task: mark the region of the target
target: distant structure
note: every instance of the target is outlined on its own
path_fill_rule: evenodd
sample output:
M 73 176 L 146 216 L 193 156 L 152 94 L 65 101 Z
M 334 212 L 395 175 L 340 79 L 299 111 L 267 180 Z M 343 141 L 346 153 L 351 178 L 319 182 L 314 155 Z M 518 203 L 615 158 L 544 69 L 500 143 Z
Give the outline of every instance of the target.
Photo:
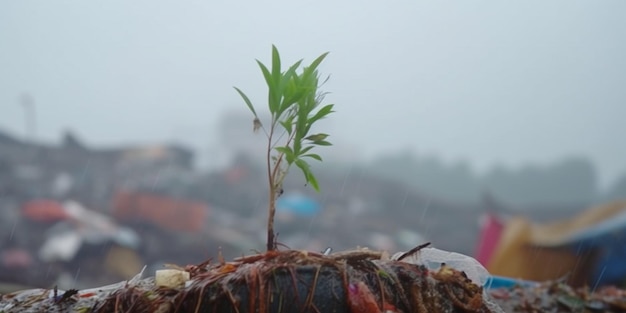
M 14 185 L 3 187 L 24 191 L 19 196 L 25 199 L 45 197 L 69 197 L 88 205 L 106 203 L 113 191 L 114 186 L 122 185 L 134 189 L 146 188 L 155 186 L 156 175 L 161 182 L 176 178 L 193 171 L 194 163 L 194 153 L 188 148 L 175 145 L 163 145 L 120 147 L 104 149 L 92 149 L 83 144 L 73 132 L 65 132 L 62 145 L 51 145 L 22 141 L 0 131 L 0 159 L 6 168 L 11 169 L 9 177 L 2 178 Z M 67 187 L 61 189 L 68 191 L 64 194 L 58 194 L 58 182 Z
M 258 156 L 263 156 L 267 145 L 267 139 L 265 134 L 262 129 L 255 133 L 253 131 L 253 117 L 250 112 L 242 111 L 229 111 L 224 114 L 219 121 L 216 133 L 218 137 L 218 142 L 220 147 L 226 151 L 219 151 L 227 155 L 227 160 L 233 161 L 239 155 L 247 157 L 251 160 L 264 160 Z M 269 117 L 261 117 L 263 126 L 269 124 Z

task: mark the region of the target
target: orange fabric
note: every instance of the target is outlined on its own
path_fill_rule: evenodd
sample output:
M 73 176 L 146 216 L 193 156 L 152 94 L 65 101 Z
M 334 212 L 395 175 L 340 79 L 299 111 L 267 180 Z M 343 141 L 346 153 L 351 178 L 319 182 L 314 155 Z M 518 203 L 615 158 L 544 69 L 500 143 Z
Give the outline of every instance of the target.
M 569 250 L 562 248 L 547 248 L 534 246 L 529 244 L 533 227 L 527 219 L 518 217 L 511 220 L 507 225 L 497 249 L 487 267 L 488 271 L 493 275 L 503 276 L 527 280 L 542 281 L 559 279 L 569 274 L 568 282 L 577 285 L 584 284 L 589 274 L 588 269 L 588 260 L 579 259 Z
M 27 218 L 34 221 L 45 222 L 53 222 L 66 219 L 69 217 L 65 211 L 61 203 L 51 200 L 33 200 L 26 203 L 22 205 L 22 215 Z
M 120 220 L 128 220 L 139 219 L 151 222 L 164 228 L 176 231 L 198 232 L 204 228 L 208 212 L 208 207 L 204 203 L 181 200 L 146 193 L 122 192 L 117 193 L 114 200 L 113 211 L 113 215 Z

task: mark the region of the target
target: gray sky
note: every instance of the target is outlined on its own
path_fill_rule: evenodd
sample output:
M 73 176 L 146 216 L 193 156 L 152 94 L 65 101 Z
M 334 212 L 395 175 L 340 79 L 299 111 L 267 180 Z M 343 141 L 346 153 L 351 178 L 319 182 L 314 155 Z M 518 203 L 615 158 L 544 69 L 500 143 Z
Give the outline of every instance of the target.
M 321 70 L 333 76 L 325 88 L 334 93 L 326 99 L 337 104 L 337 112 L 328 123 L 337 146 L 361 145 L 365 155 L 410 147 L 419 153 L 439 155 L 451 162 L 468 159 L 481 171 L 496 163 L 517 167 L 527 162 L 547 163 L 572 154 L 588 156 L 595 161 L 605 183 L 626 170 L 626 144 L 621 138 L 626 132 L 626 1 L 582 1 L 564 0 L 542 1 L 389 1 L 339 0 L 296 1 L 166 1 L 144 0 L 122 1 L 0 1 L 0 128 L 24 135 L 24 112 L 17 100 L 20 94 L 28 91 L 36 100 L 39 139 L 58 140 L 62 130 L 72 128 L 87 142 L 100 145 L 161 141 L 174 138 L 202 148 L 215 141 L 212 129 L 223 110 L 245 108 L 231 86 L 239 86 L 262 105 L 264 86 L 254 58 L 269 62 L 270 46 L 274 42 L 288 62 L 303 57 L 308 60 L 326 51 L 332 52 Z

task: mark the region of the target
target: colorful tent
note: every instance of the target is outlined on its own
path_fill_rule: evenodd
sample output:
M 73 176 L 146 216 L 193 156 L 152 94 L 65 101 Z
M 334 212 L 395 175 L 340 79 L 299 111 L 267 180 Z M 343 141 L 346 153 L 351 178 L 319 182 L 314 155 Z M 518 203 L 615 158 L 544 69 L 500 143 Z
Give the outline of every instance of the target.
M 586 284 L 592 286 L 612 284 L 622 285 L 626 280 L 626 220 L 626 201 L 619 201 L 593 207 L 572 218 L 548 224 L 535 224 L 523 217 L 514 217 L 507 221 L 496 248 L 487 266 L 491 274 L 523 279 L 540 281 L 567 277 L 569 282 L 576 285 Z

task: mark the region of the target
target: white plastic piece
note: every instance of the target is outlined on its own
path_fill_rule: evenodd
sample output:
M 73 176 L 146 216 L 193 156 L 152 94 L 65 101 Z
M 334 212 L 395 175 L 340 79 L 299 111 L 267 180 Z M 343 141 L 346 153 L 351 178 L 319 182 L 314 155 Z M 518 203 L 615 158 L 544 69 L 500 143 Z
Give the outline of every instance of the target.
M 173 288 L 177 287 L 182 286 L 190 279 L 190 274 L 189 272 L 173 269 L 164 269 L 162 270 L 157 270 L 155 277 L 155 283 L 157 286 L 161 286 Z
M 50 262 L 57 261 L 68 261 L 74 258 L 82 244 L 83 240 L 78 232 L 72 230 L 53 235 L 47 239 L 39 251 L 39 256 L 42 261 Z
M 446 265 L 459 271 L 463 271 L 475 284 L 482 286 L 485 284 L 490 276 L 489 272 L 476 260 L 473 258 L 459 253 L 451 252 L 434 248 L 426 247 L 411 255 L 410 255 L 401 260 L 407 263 L 423 265 L 432 271 L 436 271 L 440 269 L 442 263 L 445 263 Z M 392 260 L 397 260 L 403 253 L 397 253 L 393 255 Z
M 472 282 L 479 286 L 484 286 L 490 277 L 489 272 L 474 258 L 459 253 L 451 252 L 430 247 L 426 247 L 413 254 L 402 259 L 401 261 L 412 264 L 423 265 L 431 271 L 436 271 L 440 269 L 443 262 L 450 267 L 459 271 L 463 271 Z M 488 308 L 493 312 L 504 313 L 504 311 L 493 301 L 485 290 L 483 292 L 483 298 Z M 400 252 L 392 255 L 392 260 L 396 260 L 404 253 Z

